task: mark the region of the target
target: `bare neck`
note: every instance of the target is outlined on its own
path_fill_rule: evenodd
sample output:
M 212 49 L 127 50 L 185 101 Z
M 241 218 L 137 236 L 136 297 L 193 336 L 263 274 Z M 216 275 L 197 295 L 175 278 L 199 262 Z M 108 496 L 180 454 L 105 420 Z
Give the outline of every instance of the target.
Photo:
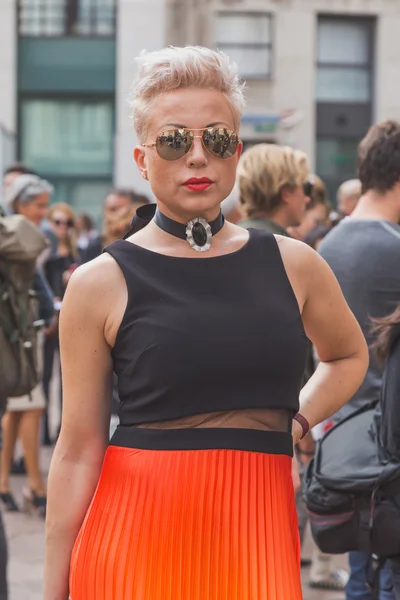
M 397 224 L 400 220 L 400 200 L 398 191 L 391 191 L 381 194 L 373 190 L 370 190 L 361 197 L 355 209 L 352 213 L 349 218 L 359 219 L 380 220 L 386 220 L 391 221 Z

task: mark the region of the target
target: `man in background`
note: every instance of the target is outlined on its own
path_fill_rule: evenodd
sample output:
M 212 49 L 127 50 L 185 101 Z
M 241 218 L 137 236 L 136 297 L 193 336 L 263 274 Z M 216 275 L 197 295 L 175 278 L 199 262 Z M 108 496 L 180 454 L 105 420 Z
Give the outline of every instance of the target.
M 343 217 L 350 216 L 356 207 L 361 196 L 362 191 L 361 188 L 361 181 L 358 179 L 352 179 L 346 181 L 342 183 L 338 189 L 337 194 L 337 207 L 339 214 Z
M 296 227 L 289 227 L 288 230 L 291 236 L 298 240 L 305 241 L 309 233 L 315 228 L 323 225 L 328 227 L 330 224 L 329 216 L 331 211 L 331 205 L 328 199 L 328 195 L 326 187 L 321 178 L 316 175 L 312 175 L 310 179 L 313 183 L 310 202 L 305 206 L 305 212 L 300 224 Z
M 256 144 L 244 152 L 238 165 L 238 177 L 239 197 L 243 207 L 244 219 L 236 224 L 247 229 L 252 228 L 263 229 L 277 235 L 290 236 L 288 228 L 297 227 L 301 224 L 307 205 L 310 201 L 313 188 L 312 179 L 308 172 L 308 160 L 306 154 L 287 146 L 281 146 L 273 144 Z
M 360 144 L 358 156 L 359 176 L 362 188 L 362 195 L 351 214 L 340 222 L 325 238 L 320 245 L 319 252 L 331 267 L 337 278 L 348 303 L 359 323 L 370 348 L 374 338 L 371 328 L 371 318 L 383 317 L 392 313 L 400 301 L 400 194 L 400 122 L 386 121 L 372 127 Z M 379 399 L 382 380 L 382 369 L 370 351 L 370 365 L 363 383 L 351 400 L 339 412 L 335 418 L 341 419 L 357 409 Z M 374 600 L 366 584 L 366 575 L 370 557 L 362 552 L 351 552 L 349 557 L 351 573 L 346 590 L 348 600 Z M 393 600 L 393 593 L 385 590 L 391 587 L 391 574 L 385 569 L 381 575 L 381 590 L 379 600 Z

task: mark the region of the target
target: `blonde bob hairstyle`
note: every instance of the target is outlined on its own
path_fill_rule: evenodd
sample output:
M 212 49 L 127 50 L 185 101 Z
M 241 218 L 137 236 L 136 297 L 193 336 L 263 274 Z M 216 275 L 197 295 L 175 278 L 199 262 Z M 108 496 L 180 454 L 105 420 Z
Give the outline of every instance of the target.
M 309 176 L 309 166 L 306 154 L 287 146 L 281 146 L 273 144 L 258 144 L 245 151 L 239 162 L 237 176 L 240 199 L 248 216 L 261 212 L 268 214 L 273 213 L 282 202 L 281 193 L 283 188 L 293 189 L 304 184 Z
M 140 142 L 144 143 L 147 133 L 147 118 L 152 108 L 154 103 L 161 94 L 178 89 L 193 88 L 214 89 L 222 93 L 228 101 L 233 113 L 236 128 L 238 129 L 245 103 L 244 96 L 244 84 L 240 81 L 235 64 L 222 52 L 198 46 L 175 47 L 171 46 L 158 51 L 150 52 L 143 51 L 137 59 L 138 73 L 131 90 L 130 101 L 134 126 Z
M 73 222 L 75 223 L 76 216 L 71 206 L 64 202 L 59 202 L 51 205 L 49 208 L 47 215 L 47 219 L 51 222 L 53 219 L 55 213 L 60 212 L 64 213 L 65 216 Z M 78 258 L 77 237 L 75 225 L 69 230 L 64 242 L 69 250 L 70 255 L 74 258 Z

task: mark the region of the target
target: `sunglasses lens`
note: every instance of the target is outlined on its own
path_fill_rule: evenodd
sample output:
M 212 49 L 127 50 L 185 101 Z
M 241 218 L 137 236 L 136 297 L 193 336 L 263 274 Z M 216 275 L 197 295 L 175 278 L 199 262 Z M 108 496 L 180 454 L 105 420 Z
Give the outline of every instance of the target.
M 237 149 L 239 141 L 236 132 L 223 128 L 208 128 L 203 133 L 203 142 L 206 149 L 215 157 L 222 159 L 230 158 L 234 155 Z
M 178 129 L 176 130 L 166 131 L 158 136 L 156 144 L 156 148 L 159 156 L 165 160 L 172 161 L 182 158 L 189 151 L 193 141 L 193 134 L 189 131 Z
M 74 222 L 71 220 L 63 221 L 65 220 L 58 219 L 54 219 L 53 222 L 56 226 L 60 226 L 63 225 L 69 227 L 67 228 L 71 228 L 74 226 Z
M 308 181 L 304 184 L 303 188 L 304 192 L 304 196 L 311 197 L 313 191 L 313 187 L 314 185 L 312 181 Z

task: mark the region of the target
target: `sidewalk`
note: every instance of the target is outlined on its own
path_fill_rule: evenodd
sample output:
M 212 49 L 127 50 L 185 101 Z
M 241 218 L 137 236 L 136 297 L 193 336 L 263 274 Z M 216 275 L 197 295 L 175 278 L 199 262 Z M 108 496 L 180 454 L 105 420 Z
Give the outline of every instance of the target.
M 25 515 L 24 513 L 5 513 L 4 518 L 9 546 L 9 577 L 10 595 L 9 600 L 42 600 L 42 572 L 45 546 L 44 533 L 44 521 L 37 517 Z M 302 574 L 304 585 L 304 600 L 344 600 L 344 595 L 336 592 L 324 592 L 317 590 L 310 590 L 306 584 L 308 577 L 308 569 L 303 569 Z M 18 501 L 21 498 L 25 477 L 12 477 L 12 487 Z M 51 451 L 43 448 L 42 463 L 47 470 L 51 456 Z M 347 565 L 341 556 L 337 562 L 342 567 Z M 310 555 L 309 541 L 304 552 L 306 556 Z

